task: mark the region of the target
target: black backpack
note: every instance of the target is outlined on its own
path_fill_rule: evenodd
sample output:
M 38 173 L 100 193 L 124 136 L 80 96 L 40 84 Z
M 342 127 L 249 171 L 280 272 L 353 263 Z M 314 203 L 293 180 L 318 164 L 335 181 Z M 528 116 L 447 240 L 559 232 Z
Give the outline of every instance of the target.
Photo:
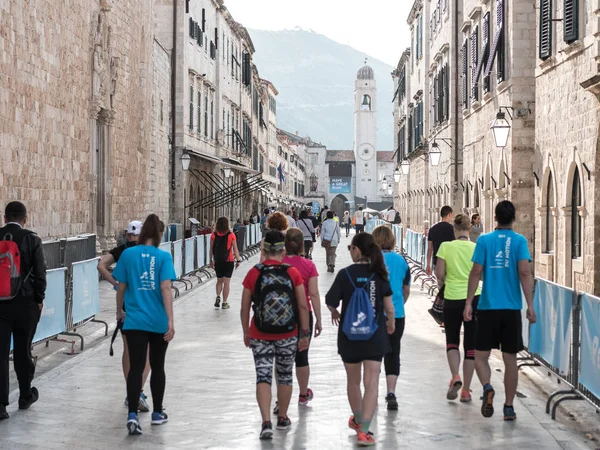
M 293 331 L 297 323 L 297 305 L 293 282 L 288 272 L 290 266 L 286 264 L 276 265 L 269 265 L 259 264 L 254 267 L 260 272 L 256 284 L 253 300 L 254 322 L 259 331 L 270 334 L 285 333 Z
M 215 262 L 227 262 L 230 255 L 230 251 L 231 249 L 228 245 L 230 232 L 227 232 L 225 235 L 221 236 L 214 232 L 213 254 Z

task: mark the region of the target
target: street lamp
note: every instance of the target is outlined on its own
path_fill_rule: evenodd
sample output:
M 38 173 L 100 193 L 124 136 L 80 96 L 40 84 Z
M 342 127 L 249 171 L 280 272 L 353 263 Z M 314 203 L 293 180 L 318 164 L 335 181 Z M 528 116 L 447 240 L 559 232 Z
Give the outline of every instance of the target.
M 397 166 L 394 172 L 394 181 L 397 183 L 399 183 L 401 178 L 401 175 L 400 168 Z
M 384 176 L 381 182 L 381 186 L 383 190 L 384 189 L 386 188 L 388 183 L 387 184 L 387 180 L 385 176 Z
M 404 159 L 401 164 L 400 166 L 401 172 L 403 175 L 407 175 L 409 174 L 410 166 L 410 162 L 406 159 Z
M 388 193 L 390 196 L 393 195 L 393 191 L 394 192 L 392 187 L 389 187 L 388 189 Z
M 225 178 L 229 178 L 232 174 L 232 172 L 231 168 L 227 167 L 224 167 L 223 170 L 224 176 Z
M 182 166 L 183 171 L 188 171 L 190 166 L 191 160 L 191 158 L 189 154 L 187 153 L 183 153 L 180 159 Z
M 508 140 L 509 132 L 511 127 L 505 117 L 505 113 L 501 111 L 498 111 L 496 118 L 490 127 L 493 133 L 494 138 L 496 147 L 501 148 L 506 147 Z
M 438 166 L 441 158 L 441 151 L 438 144 L 434 141 L 431 145 L 430 150 L 428 155 L 429 155 L 431 166 L 435 167 Z

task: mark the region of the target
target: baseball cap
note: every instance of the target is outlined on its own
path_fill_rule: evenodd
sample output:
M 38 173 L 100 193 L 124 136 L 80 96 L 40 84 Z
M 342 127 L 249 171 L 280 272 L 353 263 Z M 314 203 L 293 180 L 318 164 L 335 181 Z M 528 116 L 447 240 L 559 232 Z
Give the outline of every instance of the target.
M 141 221 L 133 221 L 131 222 L 130 222 L 127 228 L 127 233 L 130 234 L 136 235 L 140 235 L 143 224 Z

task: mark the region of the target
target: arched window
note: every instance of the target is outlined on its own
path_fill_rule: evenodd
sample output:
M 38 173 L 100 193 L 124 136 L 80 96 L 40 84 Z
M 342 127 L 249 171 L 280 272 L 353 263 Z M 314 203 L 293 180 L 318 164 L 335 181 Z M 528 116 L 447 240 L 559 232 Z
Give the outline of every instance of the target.
M 369 95 L 365 94 L 363 97 L 361 105 L 361 110 L 364 110 L 371 111 L 371 98 Z
M 580 175 L 578 168 L 576 168 L 573 177 L 571 204 L 571 247 L 572 259 L 580 258 L 582 255 L 581 247 L 582 239 L 582 219 L 579 213 L 579 207 L 582 206 L 582 199 Z
M 474 206 L 475 208 L 479 208 L 480 206 L 480 195 L 479 186 L 476 181 L 474 196 Z
M 318 178 L 316 174 L 312 174 L 310 177 L 310 191 L 312 192 L 316 192 L 318 189 Z
M 552 210 L 555 206 L 554 182 L 551 171 L 548 176 L 545 203 L 546 208 L 545 213 L 545 241 L 544 246 L 545 252 L 550 253 L 554 251 L 554 238 L 555 232 L 554 219 L 552 214 Z

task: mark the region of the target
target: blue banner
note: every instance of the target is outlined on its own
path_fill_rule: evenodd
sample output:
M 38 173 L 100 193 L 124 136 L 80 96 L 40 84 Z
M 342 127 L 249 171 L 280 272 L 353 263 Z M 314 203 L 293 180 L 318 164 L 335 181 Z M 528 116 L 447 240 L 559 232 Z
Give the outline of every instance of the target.
M 200 235 L 201 236 L 198 236 L 196 240 L 197 252 L 197 256 L 198 268 L 204 267 L 208 264 L 206 260 L 206 256 L 204 248 L 204 236 Z
M 66 310 L 65 306 L 66 302 L 65 284 L 66 268 L 47 271 L 47 281 L 46 296 L 44 301 L 44 305 L 33 341 L 35 343 L 55 336 L 66 331 Z
M 177 279 L 181 278 L 183 271 L 182 265 L 183 265 L 183 240 L 173 241 L 173 262 Z
M 73 324 L 79 323 L 93 317 L 100 312 L 99 293 L 99 276 L 97 270 L 98 262 L 99 258 L 89 260 L 75 263 L 72 264 L 72 290 L 72 316 Z
M 352 193 L 352 177 L 330 177 L 330 193 Z
M 537 322 L 530 327 L 529 346 L 529 351 L 540 356 L 553 367 L 558 369 L 560 375 L 568 374 L 570 363 L 569 359 L 570 355 L 572 312 L 574 291 L 542 279 L 537 279 L 534 296 L 534 309 L 537 315 Z
M 582 385 L 592 392 L 595 396 L 600 398 L 600 298 L 585 294 L 581 294 L 581 313 L 582 317 L 581 334 L 580 361 L 580 375 L 579 380 Z
M 190 238 L 185 240 L 185 265 L 184 269 L 186 274 L 190 274 L 192 272 L 196 269 L 195 264 L 195 238 Z
M 321 209 L 320 204 L 316 202 L 313 202 L 312 205 L 312 212 L 314 216 L 318 215 Z

